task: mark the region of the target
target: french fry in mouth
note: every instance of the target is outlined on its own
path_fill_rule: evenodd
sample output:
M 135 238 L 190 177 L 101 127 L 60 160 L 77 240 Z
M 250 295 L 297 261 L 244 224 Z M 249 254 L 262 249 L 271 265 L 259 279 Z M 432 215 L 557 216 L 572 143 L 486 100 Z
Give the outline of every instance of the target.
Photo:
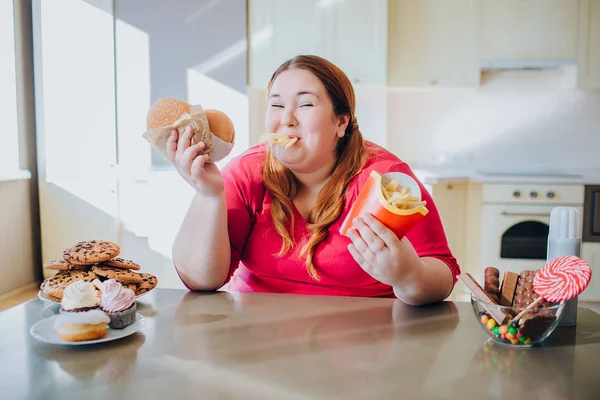
M 275 145 L 280 146 L 284 146 L 285 148 L 289 148 L 292 146 L 298 141 L 298 137 L 294 136 L 289 136 L 281 134 L 273 133 L 271 135 L 272 139 L 273 137 L 272 143 Z

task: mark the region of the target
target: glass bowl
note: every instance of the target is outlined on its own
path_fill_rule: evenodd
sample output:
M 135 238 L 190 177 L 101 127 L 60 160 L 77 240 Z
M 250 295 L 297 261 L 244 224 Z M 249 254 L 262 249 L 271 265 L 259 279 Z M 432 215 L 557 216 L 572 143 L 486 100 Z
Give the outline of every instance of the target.
M 522 308 L 503 306 L 483 301 L 471 295 L 471 303 L 474 314 L 477 319 L 478 323 L 494 342 L 513 347 L 528 348 L 542 343 L 556 328 L 564 310 L 565 302 L 551 304 L 547 306 L 537 307 L 527 311 L 517 322 L 511 320 L 525 309 Z M 506 316 L 502 324 L 496 320 L 502 318 Z

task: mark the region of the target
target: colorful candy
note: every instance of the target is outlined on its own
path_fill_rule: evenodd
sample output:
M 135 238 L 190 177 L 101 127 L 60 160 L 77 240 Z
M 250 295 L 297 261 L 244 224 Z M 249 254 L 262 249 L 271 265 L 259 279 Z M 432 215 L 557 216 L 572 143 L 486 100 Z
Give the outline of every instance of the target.
M 532 342 L 532 338 L 523 334 L 520 329 L 524 329 L 525 325 L 521 325 L 517 322 L 513 323 L 511 320 L 506 324 L 502 325 L 498 325 L 496 321 L 484 312 L 480 312 L 480 322 L 499 340 L 507 344 L 518 345 L 527 345 Z
M 551 302 L 558 302 L 567 301 L 579 295 L 588 285 L 591 279 L 591 269 L 587 262 L 576 256 L 563 256 L 555 259 L 547 264 L 535 274 L 533 285 L 535 293 L 547 300 Z

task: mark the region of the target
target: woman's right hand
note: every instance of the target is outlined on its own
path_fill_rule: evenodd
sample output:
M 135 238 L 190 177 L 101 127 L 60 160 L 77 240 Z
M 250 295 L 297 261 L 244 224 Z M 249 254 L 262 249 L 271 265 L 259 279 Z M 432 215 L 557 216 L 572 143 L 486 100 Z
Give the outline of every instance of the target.
M 206 145 L 202 142 L 192 145 L 191 141 L 193 133 L 192 127 L 188 126 L 180 136 L 178 130 L 174 129 L 171 134 L 167 142 L 167 157 L 174 165 L 181 176 L 199 193 L 205 196 L 211 197 L 216 196 L 222 192 L 224 188 L 224 182 L 220 172 L 213 162 L 208 162 L 209 158 L 209 154 L 201 154 Z

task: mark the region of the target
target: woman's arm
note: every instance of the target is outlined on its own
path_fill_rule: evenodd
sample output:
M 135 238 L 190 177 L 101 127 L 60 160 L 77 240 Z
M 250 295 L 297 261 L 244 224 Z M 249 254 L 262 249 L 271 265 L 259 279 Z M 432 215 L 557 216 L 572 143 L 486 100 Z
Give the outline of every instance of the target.
M 349 247 L 349 251 L 360 266 L 373 277 L 381 282 L 392 286 L 395 295 L 404 302 L 410 305 L 422 305 L 444 300 L 451 292 L 454 282 L 452 271 L 446 263 L 437 257 L 420 257 L 407 237 L 400 239 L 389 229 L 371 215 L 365 215 L 364 217 L 355 219 L 352 228 L 348 231 L 348 235 L 353 242 Z
M 227 205 L 224 187 L 224 179 L 215 164 L 209 161 L 209 155 L 204 153 L 205 143 L 191 144 L 193 130 L 188 126 L 180 136 L 177 130 L 173 130 L 167 142 L 167 157 L 174 164 L 182 178 L 195 189 L 196 193 L 180 228 L 172 249 L 174 265 L 184 284 L 191 290 L 215 290 L 221 287 L 226 280 L 229 269 L 230 252 L 227 222 Z
M 422 305 L 444 300 L 451 292 L 456 281 L 456 276 L 460 274 L 460 268 L 449 247 L 442 223 L 436 206 L 428 192 L 416 178 L 408 166 L 403 163 L 397 163 L 390 168 L 389 172 L 400 172 L 408 174 L 419 183 L 421 191 L 421 198 L 426 201 L 429 212 L 425 218 L 414 226 L 401 240 L 394 233 L 369 214 L 356 222 L 348 234 L 353 243 L 349 249 L 356 261 L 370 274 L 381 282 L 389 284 L 398 298 L 409 305 Z
M 419 263 L 407 274 L 407 278 L 397 285 L 393 286 L 394 294 L 402 301 L 410 305 L 422 305 L 441 301 L 448 297 L 453 288 L 453 277 L 448 265 L 439 259 L 431 257 L 424 257 L 419 259 Z
M 207 291 L 216 290 L 224 284 L 228 276 L 230 266 L 231 250 L 229 244 L 229 236 L 227 226 L 227 207 L 224 190 L 216 197 L 207 197 L 200 194 L 195 195 L 173 245 L 173 260 L 178 273 L 185 285 L 191 290 L 203 290 Z

